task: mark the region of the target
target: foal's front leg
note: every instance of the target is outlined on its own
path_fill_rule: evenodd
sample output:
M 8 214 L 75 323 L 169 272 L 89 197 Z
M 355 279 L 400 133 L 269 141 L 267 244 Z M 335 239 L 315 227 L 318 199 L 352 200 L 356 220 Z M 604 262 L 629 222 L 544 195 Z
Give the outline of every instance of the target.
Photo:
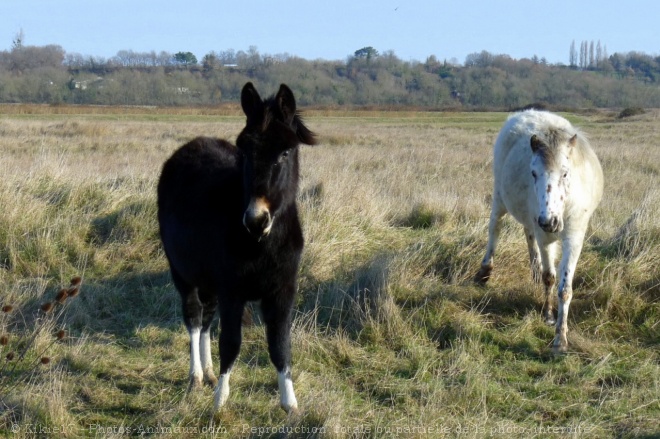
M 288 413 L 297 410 L 298 406 L 296 397 L 294 392 L 291 373 L 291 343 L 290 339 L 291 321 L 293 298 L 293 290 L 290 294 L 286 293 L 282 294 L 278 297 L 277 295 L 262 300 L 262 310 L 265 323 L 270 358 L 278 373 L 278 382 L 280 394 L 280 406 Z

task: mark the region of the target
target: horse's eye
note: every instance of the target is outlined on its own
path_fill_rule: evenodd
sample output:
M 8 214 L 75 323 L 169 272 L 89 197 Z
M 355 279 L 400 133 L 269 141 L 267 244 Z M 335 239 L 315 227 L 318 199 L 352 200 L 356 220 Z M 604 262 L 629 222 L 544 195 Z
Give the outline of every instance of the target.
M 566 178 L 568 174 L 568 172 L 564 172 L 562 176 L 562 178 Z
M 537 179 L 537 175 L 535 171 L 532 171 L 531 173 L 535 181 Z

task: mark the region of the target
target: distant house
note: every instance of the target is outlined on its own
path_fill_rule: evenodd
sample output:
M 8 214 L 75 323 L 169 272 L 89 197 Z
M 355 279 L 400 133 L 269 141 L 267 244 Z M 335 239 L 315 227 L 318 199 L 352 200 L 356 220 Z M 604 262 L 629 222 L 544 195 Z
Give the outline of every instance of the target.
M 82 90 L 86 90 L 87 89 L 89 85 L 102 81 L 103 81 L 103 77 L 97 77 L 93 79 L 83 80 L 72 80 L 70 83 L 70 87 L 74 89 Z

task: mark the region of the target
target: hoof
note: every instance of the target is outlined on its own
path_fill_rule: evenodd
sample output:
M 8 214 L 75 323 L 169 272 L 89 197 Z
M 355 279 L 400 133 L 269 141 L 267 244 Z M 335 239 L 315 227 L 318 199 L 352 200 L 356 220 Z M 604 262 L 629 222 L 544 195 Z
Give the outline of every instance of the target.
M 554 326 L 556 323 L 556 319 L 552 316 L 546 316 L 544 319 L 545 324 L 549 325 L 550 326 Z
M 225 404 L 228 399 L 229 394 L 220 392 L 216 389 L 214 396 L 214 411 L 218 413 Z
M 229 396 L 229 373 L 221 375 L 220 379 L 214 392 L 214 411 L 217 413 L 226 402 Z
M 485 285 L 490 278 L 493 268 L 492 266 L 482 266 L 481 268 L 475 276 L 474 278 L 474 282 L 480 285 Z
M 218 384 L 218 380 L 212 371 L 206 371 L 204 375 L 204 383 L 211 386 L 215 388 Z
M 280 404 L 280 406 L 287 414 L 292 415 L 299 413 L 297 402 L 293 403 L 295 404 L 290 405 Z
M 566 355 L 568 351 L 568 347 L 565 343 L 561 345 L 553 345 L 552 349 L 552 353 L 557 357 L 565 356 Z
M 189 382 L 188 389 L 189 393 L 191 391 L 195 391 L 203 387 L 203 379 L 200 377 L 191 376 Z

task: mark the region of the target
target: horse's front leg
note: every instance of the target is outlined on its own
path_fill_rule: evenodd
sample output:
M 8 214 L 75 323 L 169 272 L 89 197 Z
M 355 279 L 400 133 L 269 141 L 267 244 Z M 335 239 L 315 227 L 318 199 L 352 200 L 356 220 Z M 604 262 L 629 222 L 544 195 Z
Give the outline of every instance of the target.
M 280 394 L 280 406 L 288 413 L 297 410 L 297 400 L 294 392 L 291 373 L 291 343 L 290 339 L 291 319 L 294 292 L 293 287 L 262 300 L 262 311 L 266 327 L 266 332 L 270 358 L 278 373 L 278 382 Z
M 556 324 L 556 333 L 553 345 L 553 351 L 557 354 L 562 354 L 566 352 L 568 348 L 567 335 L 567 324 L 569 308 L 572 297 L 572 283 L 578 259 L 580 255 L 583 243 L 584 236 L 584 232 L 578 232 L 576 233 L 567 233 L 562 240 L 562 258 L 559 271 L 560 275 L 560 280 L 558 290 L 558 316 Z
M 556 322 L 553 311 L 553 293 L 556 280 L 556 271 L 555 267 L 556 253 L 557 246 L 555 241 L 549 240 L 550 236 L 544 232 L 540 232 L 537 239 L 538 241 L 542 266 L 542 274 L 541 276 L 544 287 L 544 302 L 542 310 L 543 318 L 547 325 L 552 325 Z

